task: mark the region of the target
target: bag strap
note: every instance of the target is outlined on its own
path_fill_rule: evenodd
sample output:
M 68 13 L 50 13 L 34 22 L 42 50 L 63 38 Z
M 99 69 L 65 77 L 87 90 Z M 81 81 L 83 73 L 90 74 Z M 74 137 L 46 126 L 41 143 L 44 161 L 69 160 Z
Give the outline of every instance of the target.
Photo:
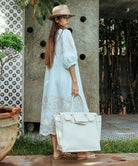
M 100 136 L 101 134 L 99 130 L 97 118 L 96 116 L 96 127 L 98 131 L 98 135 L 101 141 L 101 137 Z M 74 112 L 72 111 L 73 109 L 73 103 L 75 96 L 74 98 L 74 94 L 71 99 L 71 105 L 70 112 Z M 79 93 L 78 98 L 79 96 L 82 102 L 83 108 L 83 113 L 85 109 L 85 108 L 83 100 L 80 94 Z
M 73 107 L 74 103 L 73 105 L 74 101 L 74 97 L 75 99 L 74 95 L 72 95 L 71 102 L 70 112 L 74 112 L 72 111 L 73 109 Z M 79 93 L 78 98 L 79 96 L 82 102 L 83 108 L 83 112 L 86 112 L 84 111 L 85 109 L 85 108 L 83 100 L 80 94 Z M 76 97 L 77 97 L 77 96 L 76 95 Z
M 96 125 L 98 133 L 98 136 L 101 141 L 101 129 L 99 132 L 98 122 L 97 121 L 97 117 L 96 120 Z M 100 123 L 101 125 L 101 120 Z

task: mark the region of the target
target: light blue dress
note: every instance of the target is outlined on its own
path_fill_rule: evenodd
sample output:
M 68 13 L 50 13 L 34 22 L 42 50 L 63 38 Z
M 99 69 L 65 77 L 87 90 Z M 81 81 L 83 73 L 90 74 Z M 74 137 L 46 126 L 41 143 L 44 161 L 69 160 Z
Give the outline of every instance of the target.
M 51 135 L 49 134 L 56 135 L 55 128 L 54 115 L 56 115 L 60 112 L 66 112 L 70 111 L 71 101 L 72 83 L 72 79 L 70 74 L 69 69 L 72 65 L 75 65 L 75 69 L 79 88 L 79 93 L 83 100 L 84 104 L 84 109 L 81 101 L 79 97 L 75 97 L 73 111 L 81 112 L 83 110 L 87 112 L 89 112 L 85 98 L 83 91 L 80 75 L 78 64 L 77 59 L 78 61 L 77 53 L 74 42 L 71 32 L 67 29 L 59 29 L 58 32 L 57 37 L 57 41 L 55 50 L 54 63 L 52 67 L 53 68 L 46 67 L 46 69 L 44 81 L 43 96 L 42 101 L 41 118 L 40 125 L 40 135 L 47 136 Z

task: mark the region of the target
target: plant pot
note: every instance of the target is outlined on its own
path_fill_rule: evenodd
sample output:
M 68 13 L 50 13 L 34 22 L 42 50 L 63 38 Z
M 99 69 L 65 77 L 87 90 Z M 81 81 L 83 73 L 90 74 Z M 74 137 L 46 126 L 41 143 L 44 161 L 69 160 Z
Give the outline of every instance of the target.
M 4 106 L 0 105 L 0 161 L 9 153 L 13 146 L 15 142 L 17 137 L 18 125 L 18 117 L 21 110 L 20 108 L 9 106 Z

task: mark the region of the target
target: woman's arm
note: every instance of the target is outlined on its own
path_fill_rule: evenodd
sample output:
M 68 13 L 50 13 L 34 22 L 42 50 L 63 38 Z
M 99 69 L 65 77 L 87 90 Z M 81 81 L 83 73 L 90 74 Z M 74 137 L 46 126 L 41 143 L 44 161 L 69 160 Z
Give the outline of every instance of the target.
M 76 96 L 79 95 L 79 89 L 78 85 L 77 80 L 75 69 L 75 65 L 72 65 L 69 69 L 72 79 L 72 95 Z

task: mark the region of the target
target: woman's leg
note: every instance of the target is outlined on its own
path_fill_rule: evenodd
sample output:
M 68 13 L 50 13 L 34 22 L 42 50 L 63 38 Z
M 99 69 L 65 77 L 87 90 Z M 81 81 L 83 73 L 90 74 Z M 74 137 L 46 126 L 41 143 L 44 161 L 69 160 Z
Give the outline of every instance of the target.
M 53 156 L 55 158 L 60 156 L 61 154 L 62 153 L 58 150 L 57 149 L 57 139 L 56 135 L 51 135 L 51 138 L 53 146 L 54 151 Z
M 57 158 L 69 156 L 72 154 L 70 153 L 64 153 L 57 149 L 57 139 L 56 135 L 51 135 L 51 138 L 53 146 L 54 151 L 53 156 L 54 159 L 59 159 Z

